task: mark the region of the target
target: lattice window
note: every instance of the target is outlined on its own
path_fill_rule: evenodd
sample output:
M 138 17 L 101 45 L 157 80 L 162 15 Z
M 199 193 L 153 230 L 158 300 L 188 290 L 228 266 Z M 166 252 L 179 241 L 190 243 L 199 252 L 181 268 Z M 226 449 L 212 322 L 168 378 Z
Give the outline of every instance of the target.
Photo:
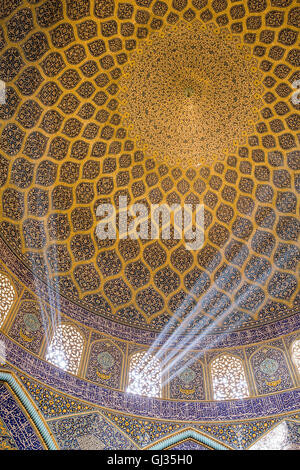
M 129 380 L 127 390 L 128 393 L 132 393 L 140 395 L 145 395 L 151 397 L 161 397 L 161 368 L 160 361 L 153 356 L 146 353 L 136 353 L 131 357 L 129 372 Z
M 292 350 L 292 358 L 298 370 L 298 371 L 300 375 L 300 340 L 296 340 L 292 345 L 291 352 Z
M 211 372 L 213 388 L 214 399 L 218 400 L 243 398 L 249 396 L 249 392 L 242 361 L 236 357 L 224 354 L 215 358 L 211 364 Z
M 46 359 L 53 364 L 71 373 L 77 374 L 83 350 L 84 340 L 80 332 L 73 326 L 69 324 L 60 324 L 56 329 L 55 333 L 47 350 Z
M 0 274 L 0 328 L 1 328 L 12 306 L 15 299 L 15 295 L 16 295 L 13 287 L 10 281 L 7 277 L 1 273 Z

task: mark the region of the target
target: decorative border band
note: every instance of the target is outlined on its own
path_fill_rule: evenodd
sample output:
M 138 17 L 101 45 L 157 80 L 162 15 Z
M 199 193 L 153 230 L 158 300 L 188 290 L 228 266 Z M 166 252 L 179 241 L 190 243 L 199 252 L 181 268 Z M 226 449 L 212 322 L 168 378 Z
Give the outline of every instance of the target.
M 51 308 L 57 308 L 63 314 L 89 328 L 93 328 L 102 333 L 106 333 L 115 338 L 147 345 L 150 346 L 155 342 L 157 347 L 163 344 L 169 336 L 160 337 L 159 332 L 145 330 L 113 321 L 98 315 L 67 299 L 62 295 L 59 296 L 59 306 L 57 303 L 57 296 L 53 294 L 51 299 L 49 299 L 49 290 L 47 285 L 39 279 L 34 277 L 33 273 L 29 269 L 4 242 L 0 234 L 0 258 L 7 267 L 9 271 L 22 281 L 23 284 L 43 300 L 51 305 Z M 291 333 L 299 329 L 300 319 L 300 312 L 293 311 L 289 317 L 278 320 L 268 324 L 243 330 L 237 331 L 207 334 L 201 341 L 200 345 L 194 344 L 193 347 L 194 351 L 209 348 L 217 337 L 217 343 L 216 348 L 220 349 L 245 345 L 276 338 L 285 334 Z M 168 346 L 175 347 L 184 338 L 186 341 L 186 336 L 174 335 L 174 343 Z M 191 336 L 191 342 L 195 337 Z
M 22 372 L 47 386 L 53 387 L 63 393 L 107 409 L 140 416 L 168 420 L 191 421 L 225 421 L 258 418 L 299 411 L 300 395 L 299 389 L 285 391 L 266 396 L 261 396 L 253 398 L 219 401 L 173 401 L 162 399 L 143 397 L 116 390 L 107 389 L 98 384 L 91 383 L 74 375 L 70 374 L 35 356 L 22 348 L 6 336 L 0 333 L 0 339 L 4 341 L 7 353 L 6 359 L 8 363 L 18 369 L 22 363 Z
M 6 382 L 10 387 L 16 395 L 22 404 L 32 420 L 42 437 L 46 445 L 49 450 L 59 450 L 56 444 L 41 418 L 33 405 L 30 400 L 23 391 L 21 387 L 11 373 L 2 371 L 0 369 L 0 381 Z

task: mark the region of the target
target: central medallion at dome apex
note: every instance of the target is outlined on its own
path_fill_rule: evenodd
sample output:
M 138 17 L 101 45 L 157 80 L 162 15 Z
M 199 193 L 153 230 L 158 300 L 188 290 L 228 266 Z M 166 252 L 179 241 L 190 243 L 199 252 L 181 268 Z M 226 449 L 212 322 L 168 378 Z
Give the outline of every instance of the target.
M 197 20 L 190 24 L 183 21 L 174 28 L 170 28 L 159 34 L 153 34 L 150 41 L 142 43 L 140 49 L 131 55 L 131 63 L 127 68 L 127 72 L 121 80 L 123 105 L 125 123 L 131 127 L 133 136 L 147 149 L 149 154 L 172 165 L 195 166 L 223 158 L 226 153 L 232 151 L 252 129 L 260 103 L 261 86 L 259 81 L 260 75 L 256 67 L 256 59 L 251 57 L 247 48 L 240 45 L 238 36 L 232 37 L 225 31 L 218 32 L 212 27 L 204 27 Z

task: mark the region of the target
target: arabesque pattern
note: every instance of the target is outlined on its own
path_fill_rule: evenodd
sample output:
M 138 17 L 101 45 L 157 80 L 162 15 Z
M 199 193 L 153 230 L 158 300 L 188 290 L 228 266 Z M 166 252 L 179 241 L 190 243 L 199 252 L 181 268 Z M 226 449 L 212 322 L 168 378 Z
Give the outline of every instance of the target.
M 300 226 L 297 216 L 299 209 L 299 107 L 296 84 L 299 79 L 299 52 L 297 48 L 299 7 L 294 0 L 250 0 L 246 2 L 216 1 L 170 1 L 132 0 L 127 2 L 97 1 L 66 2 L 51 0 L 30 3 L 20 0 L 10 0 L 1 6 L 0 51 L 0 79 L 6 83 L 7 102 L 0 106 L 0 116 L 3 122 L 0 138 L 2 220 L 1 227 L 2 237 L 35 274 L 53 289 L 97 314 L 130 325 L 160 331 L 177 311 L 175 326 L 183 320 L 179 306 L 185 299 L 189 305 L 201 302 L 196 320 L 201 328 L 224 312 L 217 328 L 241 329 L 268 323 L 289 314 L 299 307 L 299 288 L 296 272 L 299 255 L 298 241 Z M 189 80 L 192 65 L 194 82 L 183 86 L 182 102 L 187 104 L 206 93 L 201 87 L 203 71 L 198 65 L 198 55 L 208 64 L 210 51 L 216 51 L 219 39 L 224 36 L 224 48 L 232 53 L 227 61 L 229 67 L 232 59 L 244 65 L 240 74 L 235 72 L 237 109 L 234 102 L 215 109 L 207 108 L 203 126 L 213 120 L 224 132 L 210 164 L 202 160 L 200 166 L 192 164 L 185 168 L 180 161 L 164 161 L 160 151 L 155 155 L 152 137 L 144 135 L 145 145 L 133 136 L 134 111 L 129 109 L 128 128 L 122 110 L 124 94 L 121 84 L 130 82 L 139 69 L 138 60 L 133 64 L 135 52 L 142 62 L 144 54 L 157 54 L 163 50 L 166 63 L 172 62 L 172 44 L 176 43 L 182 27 L 192 46 L 191 33 L 197 33 L 200 45 L 209 42 L 210 50 L 189 52 L 180 70 L 182 81 Z M 181 240 L 100 240 L 95 236 L 96 208 L 101 201 L 117 204 L 119 195 L 127 196 L 128 202 L 205 204 L 205 246 L 196 252 L 188 251 Z M 226 64 L 214 53 L 216 70 L 222 69 L 225 74 L 215 91 L 230 99 L 232 87 L 226 78 Z M 165 91 L 168 115 L 162 110 L 157 126 L 163 129 L 172 112 L 171 95 Z M 228 122 L 241 108 L 243 117 L 227 132 Z M 202 149 L 209 149 L 215 139 L 206 132 Z M 174 73 L 169 80 L 175 90 L 181 80 Z M 149 83 L 162 73 L 158 67 L 156 76 L 150 69 Z M 188 132 L 184 144 L 186 151 L 192 143 Z M 159 146 L 164 150 L 168 142 L 161 137 Z M 163 45 L 155 53 L 152 44 Z M 141 107 L 146 95 L 137 101 Z

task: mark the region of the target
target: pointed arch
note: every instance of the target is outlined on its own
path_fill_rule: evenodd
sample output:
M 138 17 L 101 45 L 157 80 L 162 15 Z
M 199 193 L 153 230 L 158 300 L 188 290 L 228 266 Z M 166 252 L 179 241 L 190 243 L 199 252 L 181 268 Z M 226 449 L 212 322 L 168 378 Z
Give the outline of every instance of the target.
M 186 355 L 182 360 L 177 362 L 169 368 L 169 375 L 168 379 L 169 385 L 169 398 L 173 399 L 190 400 L 205 400 L 206 396 L 206 388 L 204 366 L 203 362 L 198 359 L 195 360 L 192 355 Z
M 102 338 L 91 341 L 89 345 L 89 351 L 85 371 L 85 377 L 90 380 L 115 389 L 121 389 L 123 383 L 124 361 L 124 353 L 118 344 L 114 341 L 106 337 L 102 337 Z
M 198 442 L 206 445 L 212 449 L 217 450 L 230 450 L 230 447 L 227 446 L 197 430 L 193 428 L 187 428 L 185 429 L 168 435 L 161 439 L 157 442 L 147 447 L 147 450 L 161 450 L 166 449 L 176 444 L 178 444 L 188 439 L 193 439 Z
M 59 367 L 66 371 L 74 374 L 78 373 L 83 351 L 85 340 L 81 332 L 73 324 L 66 322 L 61 322 L 56 328 L 46 352 L 46 360 L 54 365 Z
M 249 390 L 244 367 L 243 361 L 235 355 L 225 353 L 219 355 L 212 360 L 209 367 L 212 384 L 213 398 L 216 400 L 236 399 L 249 397 Z
M 12 283 L 8 276 L 1 272 L 0 273 L 0 328 L 2 327 L 16 299 L 16 292 Z
M 255 388 L 257 394 L 260 395 L 287 389 L 292 388 L 294 384 L 288 363 L 287 356 L 284 350 L 277 346 L 267 344 L 259 346 L 250 356 L 249 359 L 250 366 Z
M 150 354 L 146 351 L 141 351 L 133 354 L 130 358 L 129 365 L 127 393 L 131 393 L 141 395 L 145 395 L 149 397 L 161 397 L 162 393 L 162 382 L 161 378 L 162 376 L 161 363 L 154 355 Z

